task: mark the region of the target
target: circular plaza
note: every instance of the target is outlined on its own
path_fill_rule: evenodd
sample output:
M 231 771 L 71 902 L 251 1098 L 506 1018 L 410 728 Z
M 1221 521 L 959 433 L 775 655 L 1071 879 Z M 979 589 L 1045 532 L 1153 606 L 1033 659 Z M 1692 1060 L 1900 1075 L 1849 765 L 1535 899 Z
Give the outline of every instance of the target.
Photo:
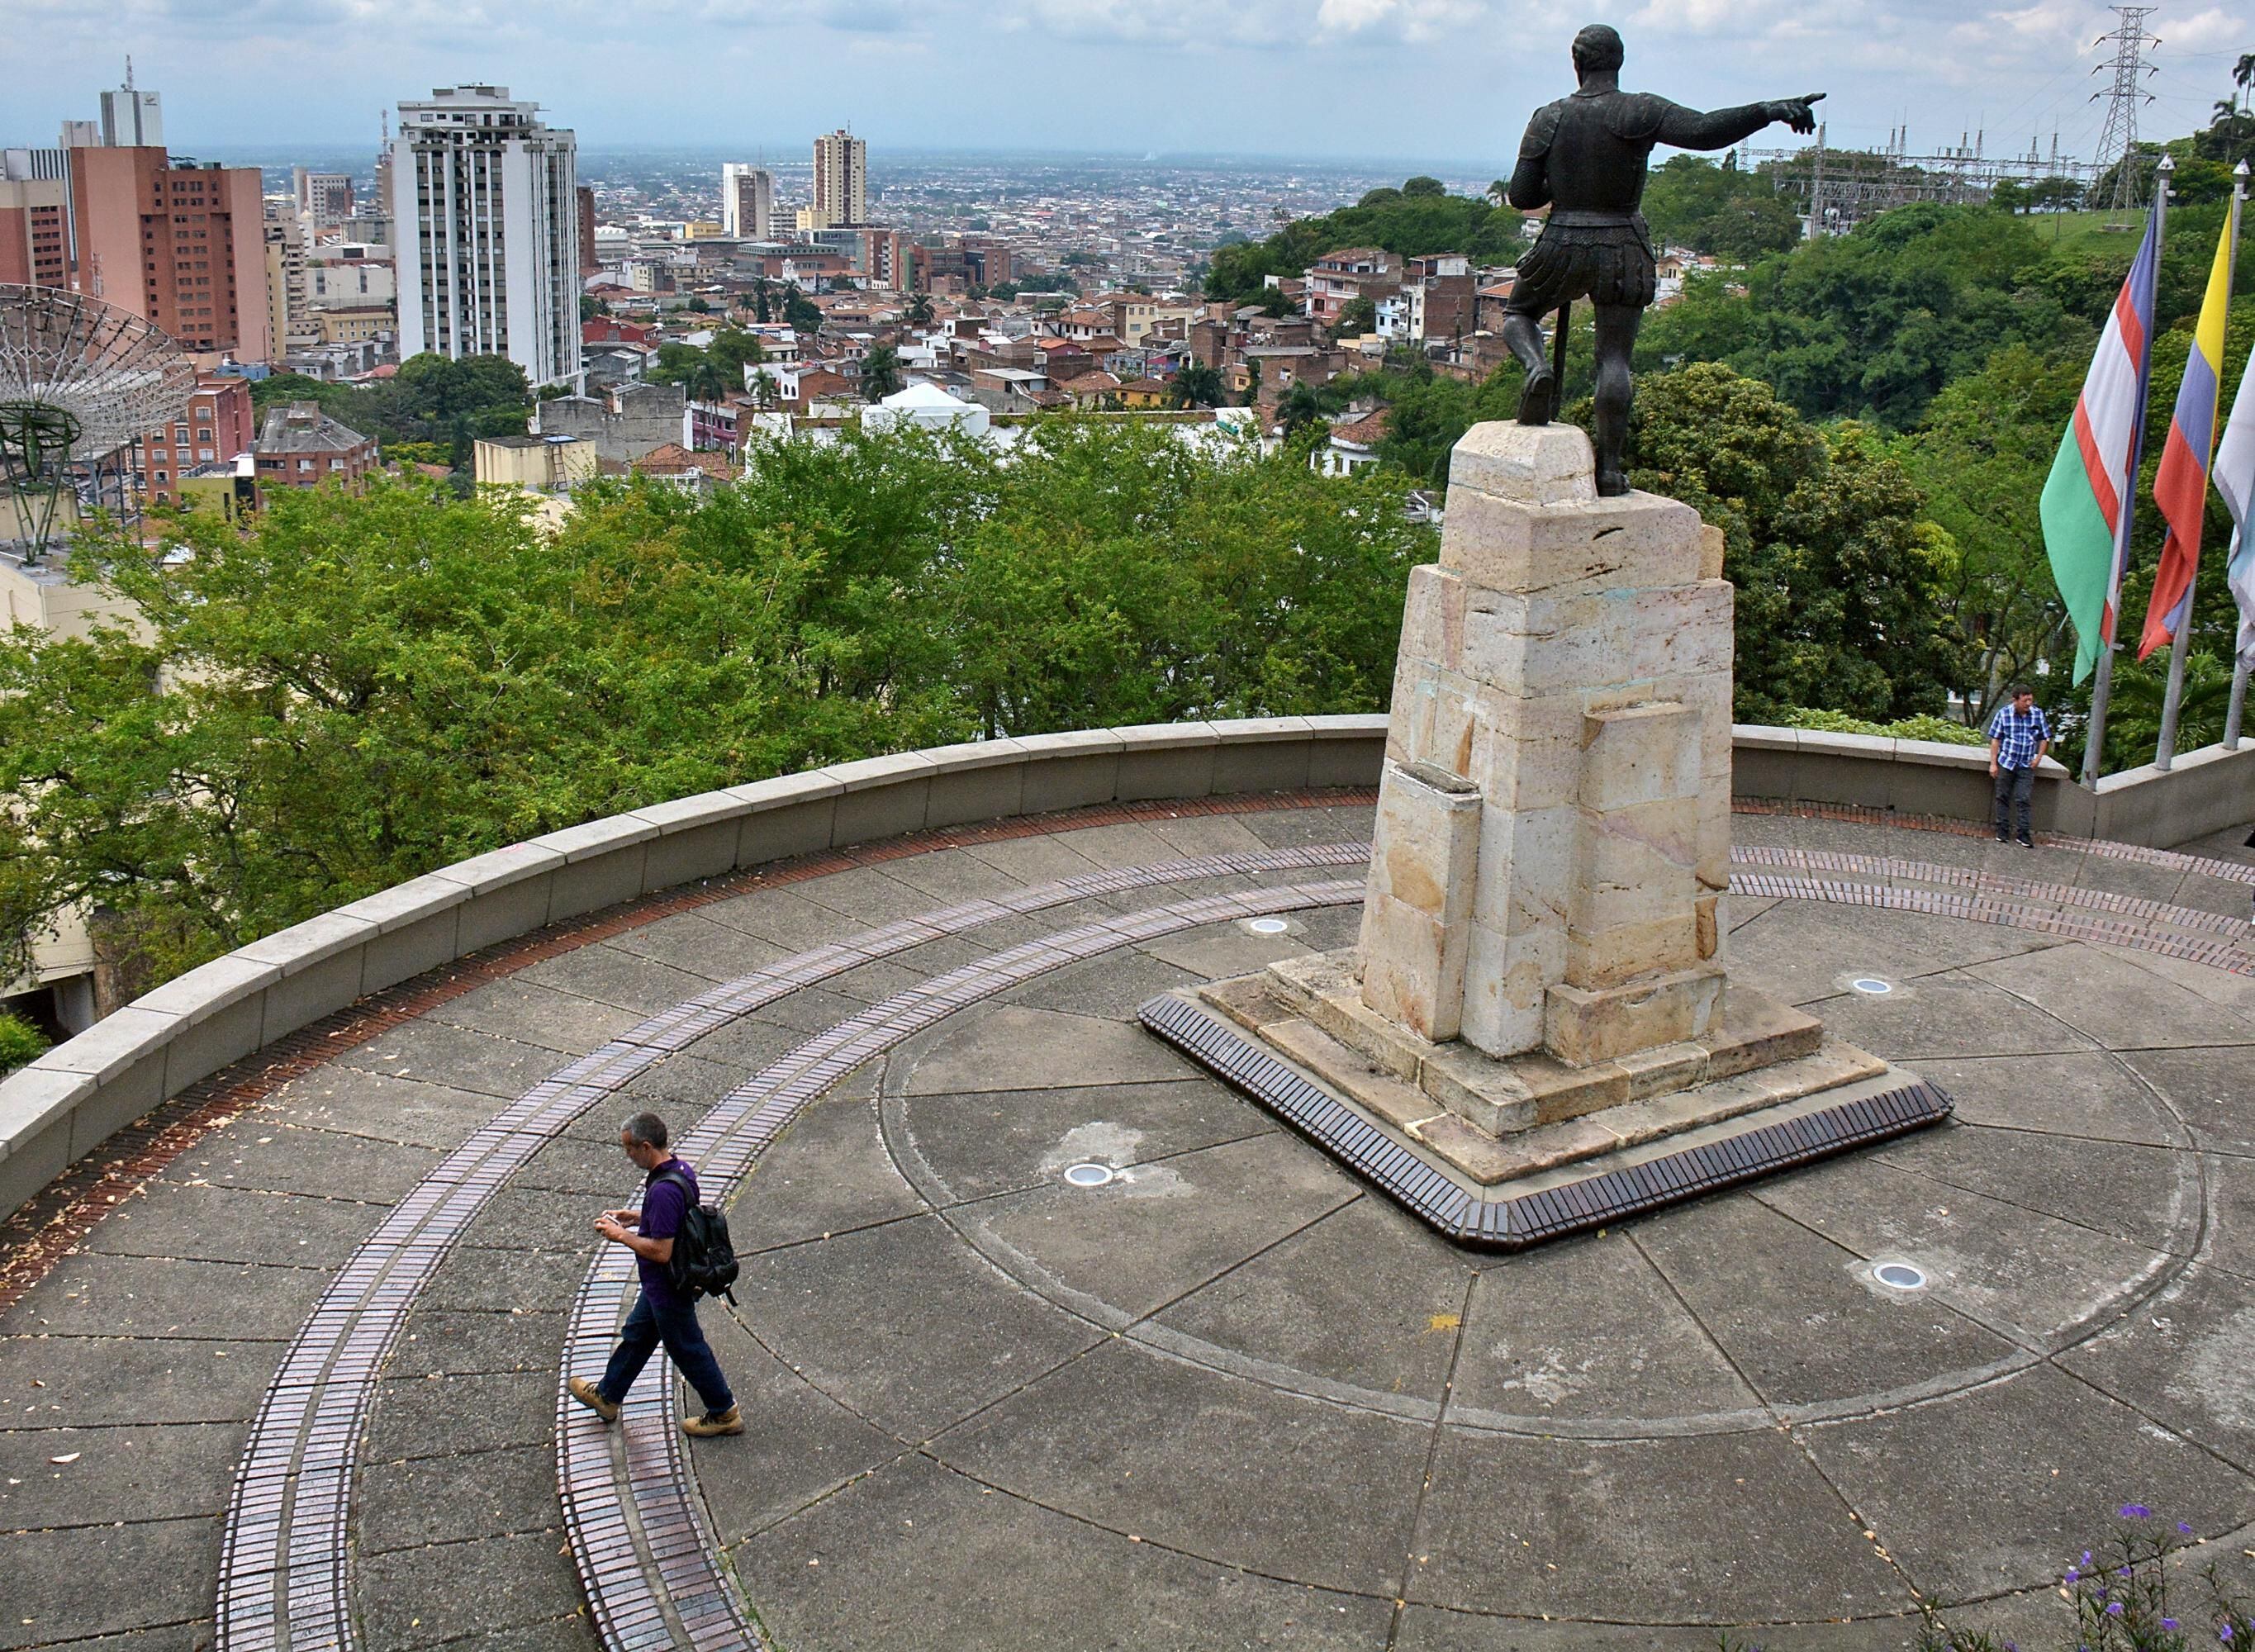
M 1776 1649 L 1907 1647 L 1927 1601 L 1956 1621 L 2046 1641 L 2061 1564 L 2141 1503 L 2236 1562 L 2255 1516 L 2255 861 L 2230 833 L 2174 852 L 2054 838 L 2032 852 L 1868 809 L 1741 803 L 1727 916 L 1732 975 L 1947 1091 L 1956 1113 L 1940 1127 L 1513 1255 L 1459 1249 L 1137 1023 L 1153 995 L 1354 941 L 1373 819 L 1366 790 L 1298 789 L 1116 803 L 868 838 L 624 899 L 439 961 L 222 1066 L 66 1171 L 7 1227 L 0 1353 L 8 1647 L 742 1647 L 832 1652 L 907 1648 L 1303 1647 L 1443 1652 L 1711 1646 L 1720 1627 Z M 612 1429 L 562 1397 L 566 1381 L 599 1369 L 633 1287 L 589 1222 L 635 1191 L 618 1121 L 655 1109 L 728 1213 L 743 1274 L 702 1316 L 748 1424 L 741 1437 L 690 1442 L 669 1367 L 654 1364 Z

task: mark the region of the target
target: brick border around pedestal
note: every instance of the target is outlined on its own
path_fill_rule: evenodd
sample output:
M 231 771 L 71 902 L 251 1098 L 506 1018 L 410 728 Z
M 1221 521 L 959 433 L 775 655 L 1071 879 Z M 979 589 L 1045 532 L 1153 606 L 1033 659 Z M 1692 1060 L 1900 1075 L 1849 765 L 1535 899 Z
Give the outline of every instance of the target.
M 1953 1111 L 1949 1096 L 1929 1082 L 1898 1072 L 1827 1102 L 1822 1097 L 1781 1118 L 1754 1114 L 1718 1128 L 1714 1139 L 1677 1138 L 1682 1145 L 1608 1169 L 1605 1159 L 1544 1186 L 1518 1192 L 1476 1192 L 1443 1172 L 1399 1139 L 1230 1024 L 1177 995 L 1168 993 L 1144 1002 L 1138 1017 L 1149 1031 L 1295 1128 L 1444 1236 L 1465 1246 L 1507 1252 L 1597 1227 L 1939 1123 Z

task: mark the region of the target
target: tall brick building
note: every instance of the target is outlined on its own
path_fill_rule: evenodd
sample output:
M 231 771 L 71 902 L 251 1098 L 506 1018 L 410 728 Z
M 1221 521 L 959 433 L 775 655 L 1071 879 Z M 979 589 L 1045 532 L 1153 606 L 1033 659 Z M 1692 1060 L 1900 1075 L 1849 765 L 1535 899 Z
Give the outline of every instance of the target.
M 150 500 L 178 503 L 179 477 L 200 465 L 233 460 L 253 446 L 256 428 L 249 382 L 237 376 L 201 376 L 186 406 L 171 425 L 149 432 L 140 441 L 139 467 L 143 489 Z
M 274 359 L 277 346 L 270 337 L 260 172 L 256 169 L 172 165 L 161 147 L 73 149 L 70 198 L 77 239 L 76 289 L 142 316 L 192 351 L 232 354 L 239 361 L 259 362 Z
M 67 187 L 60 180 L 0 181 L 0 283 L 62 287 L 67 286 Z

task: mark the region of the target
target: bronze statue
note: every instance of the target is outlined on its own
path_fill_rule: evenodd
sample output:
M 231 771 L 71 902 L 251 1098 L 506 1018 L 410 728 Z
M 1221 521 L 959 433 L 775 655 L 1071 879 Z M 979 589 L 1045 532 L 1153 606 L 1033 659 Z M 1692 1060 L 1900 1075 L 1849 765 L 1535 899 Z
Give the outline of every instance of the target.
M 1823 92 L 1701 114 L 1652 95 L 1622 92 L 1617 81 L 1625 54 L 1620 36 L 1612 27 L 1594 24 L 1578 32 L 1571 49 L 1580 89 L 1538 111 L 1529 123 L 1508 190 L 1509 205 L 1522 211 L 1551 207 L 1540 240 L 1520 265 L 1503 323 L 1503 339 L 1527 371 L 1518 422 L 1546 425 L 1556 411 L 1556 373 L 1545 359 L 1540 318 L 1558 310 L 1563 341 L 1568 306 L 1577 297 L 1592 299 L 1596 314 L 1597 488 L 1601 496 L 1627 492 L 1623 453 L 1633 389 L 1629 361 L 1643 310 L 1655 297 L 1655 260 L 1640 206 L 1650 151 L 1658 144 L 1699 151 L 1728 148 L 1775 121 L 1805 135 L 1816 128 L 1811 106 Z

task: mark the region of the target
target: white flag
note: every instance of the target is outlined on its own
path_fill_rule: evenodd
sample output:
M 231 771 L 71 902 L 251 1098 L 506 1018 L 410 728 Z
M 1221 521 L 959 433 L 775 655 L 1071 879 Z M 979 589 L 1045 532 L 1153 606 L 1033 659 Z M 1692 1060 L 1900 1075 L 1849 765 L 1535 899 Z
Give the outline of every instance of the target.
M 2228 554 L 2227 580 L 2237 601 L 2240 617 L 2237 650 L 2239 659 L 2255 664 L 2255 540 L 2248 532 L 2251 499 L 2255 499 L 2255 353 L 2251 353 L 2250 362 L 2212 462 L 2211 480 L 2236 525 Z

